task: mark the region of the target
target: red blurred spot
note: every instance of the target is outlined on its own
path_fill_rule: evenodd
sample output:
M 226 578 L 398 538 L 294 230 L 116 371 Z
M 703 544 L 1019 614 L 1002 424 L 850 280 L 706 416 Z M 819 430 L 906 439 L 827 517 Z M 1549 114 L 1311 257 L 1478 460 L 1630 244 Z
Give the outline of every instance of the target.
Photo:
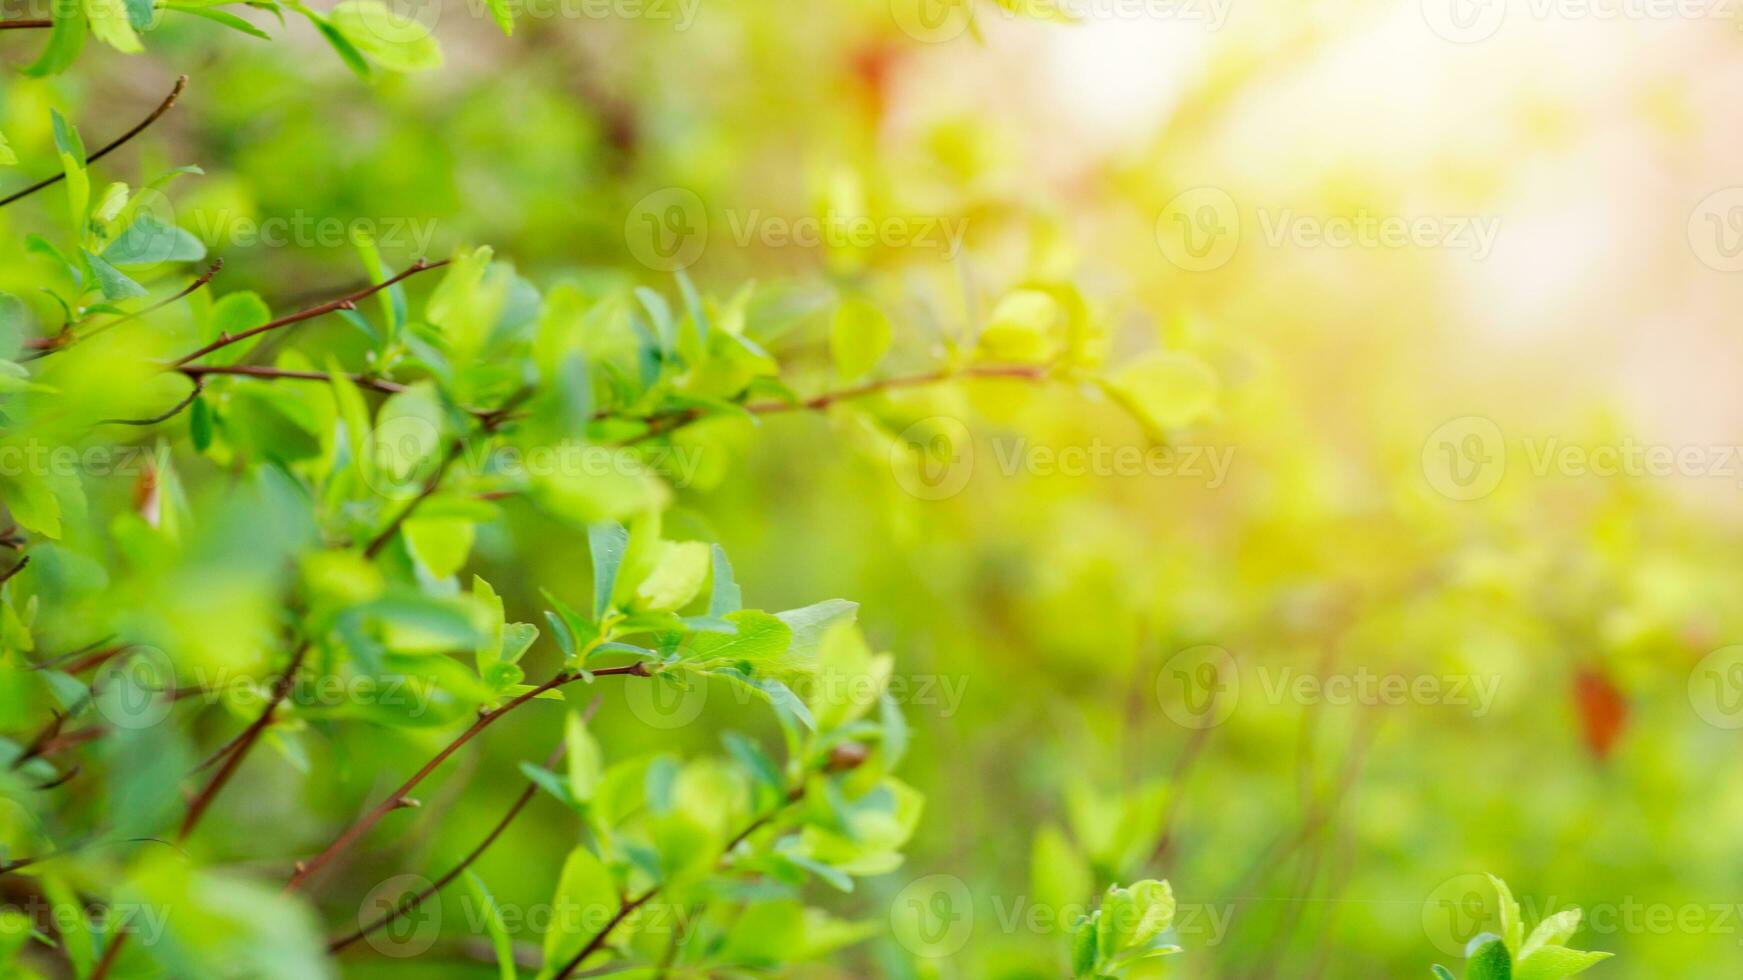
M 888 98 L 891 80 L 900 52 L 898 47 L 889 43 L 875 42 L 860 47 L 852 56 L 851 65 L 853 76 L 859 84 L 869 112 L 875 118 L 881 118 Z
M 1596 758 L 1603 760 L 1609 757 L 1621 735 L 1626 723 L 1627 706 L 1622 694 L 1610 680 L 1593 668 L 1583 668 L 1575 679 L 1574 696 L 1585 743 Z

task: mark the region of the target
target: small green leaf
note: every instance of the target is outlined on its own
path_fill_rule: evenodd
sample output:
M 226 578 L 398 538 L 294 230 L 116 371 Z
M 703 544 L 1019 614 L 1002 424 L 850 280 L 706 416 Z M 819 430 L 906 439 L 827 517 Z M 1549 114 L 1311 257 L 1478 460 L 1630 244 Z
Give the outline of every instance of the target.
M 512 941 L 498 906 L 482 879 L 469 868 L 465 873 L 466 882 L 475 902 L 483 912 L 483 918 L 497 962 L 499 980 L 516 980 L 517 974 Z
M 444 58 L 429 26 L 376 0 L 343 0 L 328 13 L 329 22 L 355 49 L 389 71 L 414 72 L 442 67 Z
M 1512 971 L 1510 955 L 1504 942 L 1500 938 L 1491 937 L 1477 945 L 1468 962 L 1465 975 L 1466 980 L 1512 980 Z
M 603 771 L 602 753 L 596 740 L 588 730 L 584 718 L 578 713 L 572 711 L 566 718 L 565 739 L 568 768 L 568 785 L 572 798 L 584 804 L 592 799 L 599 785 Z
M 615 589 L 617 577 L 629 539 L 629 533 L 622 525 L 614 522 L 604 522 L 589 525 L 588 536 L 594 576 L 594 616 L 602 619 L 609 606 Z
M 168 225 L 149 213 L 143 213 L 124 231 L 103 250 L 102 259 L 116 266 L 140 265 L 168 262 L 198 261 L 206 256 L 206 249 L 198 239 L 183 229 Z
M 845 380 L 858 378 L 872 371 L 888 351 L 893 333 L 889 319 L 878 307 L 863 299 L 851 299 L 842 303 L 835 312 L 831 328 L 830 348 L 838 375 Z

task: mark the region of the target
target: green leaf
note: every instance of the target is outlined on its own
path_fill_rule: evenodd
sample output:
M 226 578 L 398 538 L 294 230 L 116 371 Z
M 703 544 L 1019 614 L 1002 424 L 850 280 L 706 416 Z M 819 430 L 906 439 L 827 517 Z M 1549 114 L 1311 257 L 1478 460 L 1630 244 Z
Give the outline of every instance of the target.
M 568 764 L 568 787 L 574 800 L 585 803 L 592 799 L 599 785 L 604 770 L 601 750 L 596 740 L 588 729 L 584 717 L 576 712 L 571 712 L 566 716 L 565 741 Z
M 1004 297 L 995 308 L 979 338 L 979 352 L 985 359 L 1021 363 L 1043 363 L 1055 357 L 1062 348 L 1066 316 L 1058 301 L 1046 292 L 1025 289 L 1016 291 Z
M 7 141 L 3 133 L 0 133 L 0 165 L 16 165 L 18 161 L 16 155 Z
M 1498 910 L 1501 929 L 1501 938 L 1509 950 L 1521 950 L 1523 941 L 1523 924 L 1520 907 L 1505 882 L 1492 874 L 1487 876 L 1496 890 L 1498 898 Z
M 785 654 L 792 640 L 792 629 L 778 617 L 757 610 L 740 610 L 724 617 L 736 627 L 735 633 L 726 634 L 711 632 L 693 634 L 682 654 L 685 660 L 700 665 L 723 662 L 751 664 L 753 668 Z
M 509 0 L 486 0 L 497 24 L 505 35 L 512 36 L 514 29 L 513 12 L 509 4 Z
M 893 331 L 888 317 L 876 305 L 861 299 L 849 299 L 837 308 L 831 325 L 830 348 L 838 376 L 844 380 L 859 378 L 875 368 L 889 349 Z
M 1431 966 L 1431 972 L 1437 980 L 1455 980 L 1453 974 L 1443 966 L 1437 965 Z
M 673 611 L 685 606 L 699 593 L 709 573 L 711 565 L 711 550 L 707 544 L 695 541 L 663 542 L 651 573 L 637 585 L 634 602 L 638 609 L 657 611 Z
M 1583 917 L 1579 909 L 1571 909 L 1543 918 L 1520 948 L 1519 959 L 1523 960 L 1540 947 L 1550 945 L 1563 945 L 1578 929 Z
M 391 71 L 412 72 L 438 68 L 443 64 L 442 52 L 429 27 L 416 19 L 396 11 L 378 0 L 344 0 L 329 11 L 328 20 L 352 46 L 376 63 Z
M 1477 944 L 1469 959 L 1465 974 L 1466 980 L 1512 980 L 1511 958 L 1504 942 L 1500 939 L 1491 936 Z
M 170 1 L 161 4 L 161 8 L 206 19 L 241 33 L 264 40 L 271 41 L 271 36 L 251 23 L 231 13 L 194 3 L 183 3 Z
M 154 264 L 164 262 L 198 261 L 206 256 L 205 246 L 191 234 L 180 228 L 167 225 L 150 213 L 143 213 L 103 250 L 102 259 L 117 266 Z
M 50 5 L 53 21 L 50 39 L 36 62 L 24 69 L 24 73 L 34 78 L 62 73 L 76 60 L 84 45 L 88 28 L 82 5 L 63 0 Z
M 723 617 L 742 608 L 742 593 L 735 580 L 729 560 L 723 548 L 717 544 L 712 546 L 712 584 L 709 608 L 709 615 L 713 617 Z
M 123 0 L 83 0 L 92 35 L 123 53 L 137 53 L 143 51 L 143 47 L 136 35 L 129 11 L 129 4 Z
M 517 972 L 512 941 L 503 919 L 500 909 L 481 878 L 469 868 L 465 873 L 466 882 L 477 906 L 482 910 L 484 923 L 497 961 L 499 980 L 516 980 Z
M 1145 355 L 1127 365 L 1114 375 L 1104 388 L 1150 428 L 1160 431 L 1189 425 L 1210 415 L 1216 408 L 1220 384 L 1214 371 L 1197 356 L 1181 352 L 1157 351 Z
M 99 288 L 105 298 L 111 300 L 134 298 L 147 295 L 148 290 L 97 256 L 85 250 L 81 250 L 95 277 Z
M 1559 980 L 1579 974 L 1612 955 L 1606 952 L 1576 951 L 1560 945 L 1544 945 L 1520 961 L 1514 974 L 1517 980 Z
M 594 577 L 594 618 L 603 618 L 610 605 L 615 588 L 618 574 L 629 540 L 629 532 L 620 524 L 613 522 L 591 524 L 587 530 Z
M 616 912 L 620 904 L 610 872 L 595 854 L 582 845 L 571 851 L 564 865 L 551 907 L 561 913 L 553 915 L 550 927 L 545 933 L 543 948 L 545 968 L 539 976 L 553 976 L 555 970 L 577 954 L 595 931 Z

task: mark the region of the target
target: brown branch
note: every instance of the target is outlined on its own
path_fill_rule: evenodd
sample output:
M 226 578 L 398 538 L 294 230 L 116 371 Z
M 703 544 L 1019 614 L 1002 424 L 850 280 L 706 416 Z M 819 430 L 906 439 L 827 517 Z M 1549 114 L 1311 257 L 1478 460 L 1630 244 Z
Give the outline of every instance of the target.
M 150 115 L 120 137 L 85 158 L 84 165 L 90 166 L 139 135 L 165 115 L 176 103 L 189 81 L 188 76 L 183 75 L 178 78 L 170 94 Z M 51 186 L 65 179 L 64 171 L 0 200 L 0 208 Z M 12 22 L 16 24 L 33 22 Z
M 456 437 L 452 442 L 437 467 L 417 493 L 366 546 L 363 553 L 365 558 L 372 559 L 378 556 L 420 505 L 439 490 L 441 483 L 449 471 L 464 453 L 466 446 L 464 439 Z M 495 432 L 512 414 L 515 408 L 533 394 L 533 389 L 526 386 L 504 401 L 498 408 L 479 414 L 481 435 L 487 436 Z
M 194 377 L 192 389 L 189 394 L 165 411 L 157 415 L 142 419 L 105 419 L 97 421 L 96 425 L 109 425 L 148 426 L 161 423 L 179 414 L 193 403 L 204 391 L 204 378 Z
M 188 365 L 176 369 L 182 374 L 194 378 L 215 375 L 242 376 L 270 380 L 278 379 L 329 382 L 333 376 L 325 372 L 296 370 L 250 365 Z M 359 387 L 389 394 L 399 393 L 407 390 L 407 385 L 370 375 L 351 374 L 346 376 Z
M 33 350 L 21 360 L 31 360 L 45 356 L 96 336 L 112 328 L 155 312 L 183 299 L 207 285 L 222 270 L 224 263 L 222 258 L 217 258 L 209 268 L 185 288 L 165 299 L 144 308 L 99 325 L 85 334 L 75 336 L 64 330 L 55 336 L 28 341 L 26 346 Z
M 557 974 L 557 980 L 563 980 L 573 975 L 586 958 L 603 946 L 611 934 L 629 915 L 656 896 L 660 890 L 660 885 L 655 885 L 639 896 L 623 905 L 605 925 Z M 722 862 L 741 843 L 759 830 L 766 826 L 787 809 L 802 800 L 806 790 L 802 785 L 789 791 L 782 805 L 753 821 L 731 840 L 722 850 Z
M 441 260 L 431 263 L 420 259 L 402 272 L 380 283 L 259 326 L 231 335 L 226 335 L 174 361 L 173 366 L 180 368 L 210 353 L 249 338 L 337 311 L 355 309 L 357 302 L 394 285 L 418 273 L 448 265 L 450 260 Z
M 0 21 L 0 30 L 48 29 L 53 27 L 53 21 L 45 19 Z
M 563 671 L 538 686 L 520 694 L 500 707 L 480 714 L 476 720 L 404 782 L 401 786 L 352 824 L 320 853 L 306 862 L 299 862 L 295 873 L 286 886 L 285 891 L 297 891 L 337 856 L 357 841 L 390 812 L 404 805 L 407 795 L 455 752 L 503 716 L 540 695 L 588 675 L 597 676 L 623 675 L 645 677 L 649 675 L 647 665 L 639 663 L 591 671 Z
M 353 943 L 411 911 L 425 900 L 443 889 L 479 858 L 499 837 L 531 801 L 538 791 L 538 785 L 530 780 L 505 814 L 480 842 L 459 862 L 434 882 L 415 895 L 406 897 L 392 909 L 346 936 L 330 941 L 327 947 L 328 953 L 337 953 Z M 554 767 L 562 757 L 565 747 L 560 744 L 546 760 L 546 769 Z
M 31 560 L 30 556 L 25 555 L 12 567 L 0 573 L 0 585 L 17 575 L 29 564 Z
M 821 411 L 839 403 L 903 388 L 920 387 L 961 379 L 1000 378 L 1035 381 L 1045 380 L 1051 368 L 1046 365 L 984 365 L 883 379 L 825 393 L 795 401 L 769 401 L 746 404 L 744 410 L 757 416 L 802 410 Z M 675 431 L 706 417 L 703 408 L 689 408 L 671 414 L 650 416 L 639 419 L 649 426 L 648 430 L 620 444 L 628 446 Z M 596 421 L 611 418 L 611 412 L 595 414 Z
M 289 664 L 273 685 L 267 704 L 259 716 L 223 752 L 227 754 L 221 768 L 191 802 L 178 834 L 178 840 L 186 839 L 197 826 L 212 801 L 224 787 L 249 751 L 270 724 L 278 708 L 293 690 L 296 676 L 311 646 L 306 639 L 298 646 Z

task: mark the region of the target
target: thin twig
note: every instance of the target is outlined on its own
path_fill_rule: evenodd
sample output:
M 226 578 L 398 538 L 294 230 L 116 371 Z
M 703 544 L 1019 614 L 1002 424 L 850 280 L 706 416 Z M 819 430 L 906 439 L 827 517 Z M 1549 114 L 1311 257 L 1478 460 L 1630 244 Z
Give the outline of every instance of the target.
M 54 21 L 45 19 L 33 19 L 28 20 L 0 21 L 0 30 L 15 30 L 52 28 Z
M 25 346 L 32 348 L 32 352 L 21 359 L 32 360 L 67 348 L 76 343 L 88 340 L 112 328 L 155 312 L 183 299 L 207 285 L 222 270 L 224 263 L 223 258 L 217 258 L 207 270 L 186 287 L 173 295 L 151 305 L 102 324 L 83 334 L 75 336 L 64 330 L 56 336 L 31 340 Z
M 0 584 L 2 584 L 18 574 L 30 563 L 31 559 L 29 555 L 25 555 L 12 567 L 0 573 Z
M 610 935 L 629 915 L 656 896 L 660 890 L 660 885 L 654 885 L 639 896 L 621 906 L 617 912 L 557 974 L 557 980 L 571 977 L 588 956 L 602 948 Z M 801 785 L 790 791 L 781 806 L 756 819 L 735 836 L 722 850 L 722 862 L 726 859 L 737 846 L 756 832 L 769 824 L 782 813 L 803 799 L 806 789 Z
M 267 704 L 258 717 L 232 744 L 221 768 L 190 803 L 188 811 L 180 828 L 178 839 L 186 839 L 197 826 L 207 808 L 228 781 L 249 751 L 270 724 L 278 708 L 294 688 L 296 676 L 311 646 L 306 639 L 298 646 L 289 664 L 273 685 Z
M 152 113 L 122 136 L 86 157 L 84 164 L 90 166 L 139 135 L 165 115 L 175 104 L 187 86 L 189 76 L 183 75 L 178 78 L 170 94 Z M 66 175 L 63 171 L 0 200 L 1 208 L 64 180 Z
M 157 415 L 142 419 L 105 419 L 97 421 L 96 425 L 109 425 L 148 426 L 161 423 L 179 414 L 199 398 L 204 389 L 204 379 L 194 376 L 192 389 L 189 394 L 167 410 Z
M 398 788 L 345 830 L 319 854 L 305 862 L 299 862 L 295 873 L 286 886 L 285 891 L 297 891 L 337 856 L 357 841 L 389 813 L 403 805 L 409 793 L 455 752 L 498 720 L 520 706 L 546 692 L 570 683 L 588 675 L 580 671 L 563 671 L 545 682 L 520 694 L 500 707 L 480 714 L 475 721 L 419 769 Z M 646 664 L 638 662 L 630 665 L 590 671 L 591 676 L 623 675 L 645 677 L 650 675 Z
M 427 262 L 421 259 L 402 272 L 382 282 L 342 297 L 232 335 L 227 334 L 208 344 L 177 359 L 172 364 L 179 368 L 212 352 L 258 335 L 338 311 L 354 309 L 357 302 L 418 273 L 448 265 L 450 260 Z
M 437 467 L 417 493 L 366 546 L 363 553 L 366 559 L 376 558 L 423 502 L 436 493 L 448 472 L 464 453 L 466 446 L 465 439 L 457 437 L 453 440 Z M 518 391 L 497 408 L 480 415 L 480 435 L 487 436 L 495 432 L 520 404 L 533 394 L 533 388 L 527 387 Z
M 344 937 L 330 941 L 327 948 L 329 953 L 336 953 L 371 933 L 410 912 L 425 900 L 443 889 L 475 862 L 499 837 L 536 795 L 539 787 L 536 783 L 530 780 L 504 815 L 480 842 L 459 862 L 434 882 L 416 894 L 405 898 L 392 909 Z M 544 763 L 547 769 L 553 768 L 562 758 L 565 746 L 559 744 Z
M 242 376 L 267 380 L 285 379 L 318 382 L 330 382 L 333 376 L 325 372 L 297 370 L 251 365 L 186 365 L 176 369 L 182 374 L 191 377 L 218 375 Z M 407 390 L 407 385 L 370 375 L 352 374 L 346 377 L 359 387 L 389 394 L 399 393 Z
M 779 400 L 745 404 L 742 409 L 754 415 L 766 415 L 802 410 L 822 411 L 838 403 L 904 388 L 921 387 L 966 378 L 1002 378 L 1035 381 L 1044 380 L 1051 369 L 1046 365 L 985 365 L 882 379 L 794 401 Z M 639 420 L 648 425 L 648 430 L 625 441 L 619 445 L 627 446 L 670 433 L 705 418 L 702 408 L 689 408 L 673 413 L 645 417 Z M 594 416 L 598 421 L 613 417 L 608 411 Z

